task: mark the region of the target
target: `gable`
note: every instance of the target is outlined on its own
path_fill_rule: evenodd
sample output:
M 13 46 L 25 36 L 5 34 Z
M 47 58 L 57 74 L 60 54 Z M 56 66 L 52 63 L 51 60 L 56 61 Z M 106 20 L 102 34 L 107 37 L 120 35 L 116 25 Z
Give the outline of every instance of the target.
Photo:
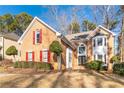
M 116 34 L 111 31 L 103 27 L 104 26 L 99 25 L 93 32 L 94 33 L 89 34 L 89 36 L 85 39 L 89 39 L 88 40 L 93 37 L 97 35 L 95 34 L 101 33 L 99 34 L 108 35 L 116 36 L 114 35 Z
M 68 44 L 71 48 L 72 47 L 70 42 L 66 39 L 61 38 L 64 36 L 62 34 L 58 32 L 54 29 L 41 20 L 39 18 L 35 17 L 27 28 L 25 32 L 23 34 L 18 41 L 18 43 L 23 43 L 21 42 L 30 43 L 26 41 L 29 41 L 27 40 L 31 41 L 32 39 L 32 35 L 33 37 L 32 31 L 36 31 L 36 29 L 40 29 L 44 32 L 42 32 L 43 37 L 45 37 L 47 38 L 42 41 L 46 42 L 51 41 L 52 39 L 52 41 L 58 38 L 58 37 L 64 41 L 64 43 Z
M 29 32 L 32 27 L 36 25 L 37 21 L 38 22 L 43 25 L 47 28 L 53 32 L 57 35 L 61 34 L 54 29 L 48 25 L 43 21 L 36 17 L 35 17 L 29 25 L 20 38 L 19 37 L 18 43 L 22 43 L 22 41 L 25 37 L 28 32 Z

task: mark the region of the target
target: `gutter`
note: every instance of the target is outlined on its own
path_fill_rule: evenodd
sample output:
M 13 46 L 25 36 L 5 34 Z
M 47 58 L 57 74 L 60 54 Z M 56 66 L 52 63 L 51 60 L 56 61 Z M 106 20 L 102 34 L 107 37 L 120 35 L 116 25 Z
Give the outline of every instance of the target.
M 59 38 L 63 41 L 73 49 L 75 49 L 75 48 L 71 43 L 71 42 L 66 39 L 65 36 L 64 36 L 60 33 L 57 32 L 56 34 L 58 38 Z

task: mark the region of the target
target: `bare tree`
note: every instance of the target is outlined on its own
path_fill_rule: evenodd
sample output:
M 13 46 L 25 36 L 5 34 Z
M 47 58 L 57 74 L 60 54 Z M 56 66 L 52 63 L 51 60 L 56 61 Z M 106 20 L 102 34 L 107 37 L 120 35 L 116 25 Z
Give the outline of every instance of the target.
M 83 6 L 74 6 L 71 8 L 69 8 L 69 10 L 70 14 L 68 14 L 67 10 L 61 11 L 59 8 L 59 6 L 45 6 L 48 10 L 49 12 L 48 13 L 50 20 L 54 21 L 55 25 L 54 26 L 57 30 L 63 34 L 69 34 L 70 33 L 69 26 L 72 22 L 77 21 L 75 22 L 81 23 L 79 21 L 82 14 L 78 12 L 81 12 L 81 8 L 82 10 Z
M 62 34 L 66 34 L 67 33 L 67 26 L 68 26 L 67 18 L 68 18 L 65 11 L 61 11 L 59 10 L 59 6 L 43 6 L 47 8 L 49 12 L 48 12 L 48 17 L 51 21 L 53 21 L 53 24 L 52 24 L 57 29 L 57 31 L 61 32 Z M 54 25 L 53 24 L 54 24 Z
M 106 28 L 111 30 L 115 29 L 118 24 L 118 20 L 116 7 L 114 6 L 109 5 L 105 5 L 103 6 L 93 6 L 92 8 L 94 16 L 94 18 L 97 23 L 97 24 L 101 24 L 106 27 Z

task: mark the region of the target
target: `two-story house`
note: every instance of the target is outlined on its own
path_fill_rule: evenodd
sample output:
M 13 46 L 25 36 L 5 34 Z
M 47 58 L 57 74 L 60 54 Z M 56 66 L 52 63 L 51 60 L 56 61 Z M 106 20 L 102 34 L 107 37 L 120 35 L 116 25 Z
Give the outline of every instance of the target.
M 35 17 L 26 30 L 23 34 L 18 41 L 19 45 L 19 53 L 20 61 L 26 61 L 31 62 L 29 61 L 44 62 L 49 62 L 53 65 L 54 69 L 57 69 L 58 64 L 55 56 L 49 49 L 50 44 L 55 40 L 58 40 L 60 43 L 62 47 L 63 51 L 61 57 L 62 65 L 62 69 L 70 68 L 75 69 L 79 69 L 79 67 L 83 64 L 92 60 L 99 60 L 103 61 L 103 65 L 107 65 L 110 61 L 111 58 L 114 54 L 114 40 L 115 34 L 109 30 L 101 26 L 99 26 L 93 31 L 83 32 L 75 34 L 64 36 L 40 19 L 36 17 Z

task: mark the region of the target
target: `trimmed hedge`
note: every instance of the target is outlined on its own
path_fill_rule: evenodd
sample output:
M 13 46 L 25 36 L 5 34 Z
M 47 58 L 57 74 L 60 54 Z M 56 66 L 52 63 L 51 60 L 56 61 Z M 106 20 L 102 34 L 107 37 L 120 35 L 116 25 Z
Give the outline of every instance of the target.
M 86 64 L 87 67 L 91 69 L 96 70 L 98 71 L 102 69 L 102 63 L 104 62 L 97 60 L 93 60 L 95 61 L 92 61 Z
M 13 65 L 14 68 L 29 68 L 42 69 L 50 70 L 53 69 L 52 66 L 52 64 L 43 62 L 15 62 Z
M 124 75 L 124 62 L 122 63 L 117 63 L 113 65 L 113 71 L 115 74 Z

